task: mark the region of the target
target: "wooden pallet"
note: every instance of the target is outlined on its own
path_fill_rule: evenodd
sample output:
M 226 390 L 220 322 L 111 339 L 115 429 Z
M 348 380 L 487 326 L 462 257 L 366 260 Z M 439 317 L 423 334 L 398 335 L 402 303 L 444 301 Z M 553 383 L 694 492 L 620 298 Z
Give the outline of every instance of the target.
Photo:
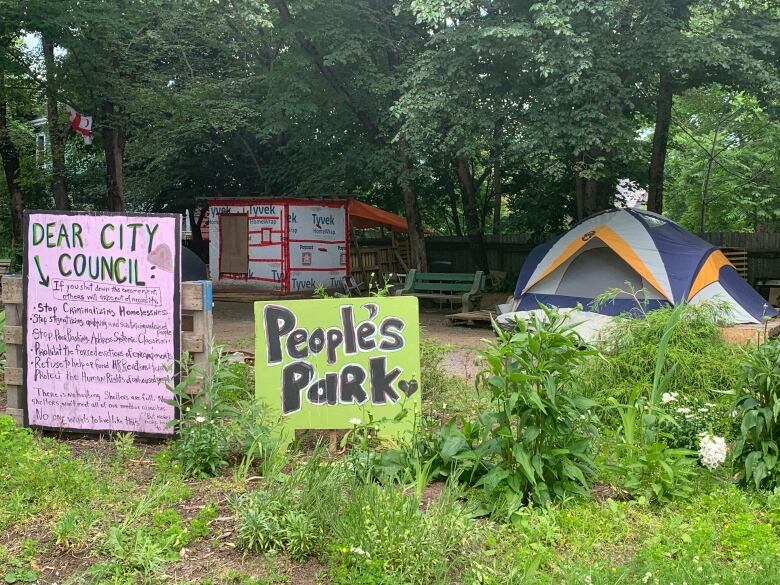
M 495 311 L 485 310 L 477 310 L 479 311 L 463 312 L 446 315 L 451 325 L 460 325 L 473 326 L 478 323 L 490 325 L 491 321 L 496 315 Z
M 747 250 L 743 248 L 721 247 L 720 250 L 732 264 L 743 279 L 747 280 L 748 272 L 748 255 Z

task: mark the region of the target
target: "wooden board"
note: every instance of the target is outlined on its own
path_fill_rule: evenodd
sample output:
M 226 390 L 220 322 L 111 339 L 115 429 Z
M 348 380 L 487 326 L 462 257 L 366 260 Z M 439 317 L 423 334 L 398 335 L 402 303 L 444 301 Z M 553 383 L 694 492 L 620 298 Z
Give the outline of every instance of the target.
M 770 304 L 776 307 L 780 307 L 780 287 L 770 287 L 769 290 L 769 296 L 768 294 Z
M 490 325 L 491 321 L 496 315 L 495 311 L 485 310 L 478 310 L 480 311 L 463 312 L 451 314 L 446 316 L 451 325 L 459 325 L 474 326 L 476 323 Z
M 294 299 L 311 298 L 311 294 L 308 297 L 301 294 L 283 294 L 279 292 L 264 290 L 223 290 L 213 291 L 213 300 L 223 302 L 239 302 L 248 303 L 262 300 L 285 299 Z
M 780 317 L 776 317 L 763 324 L 744 324 L 721 328 L 721 336 L 728 342 L 733 344 L 742 345 L 748 343 L 754 343 L 759 344 L 780 335 Z
M 742 278 L 747 280 L 748 270 L 748 255 L 747 250 L 743 248 L 721 247 L 720 249 L 737 271 Z

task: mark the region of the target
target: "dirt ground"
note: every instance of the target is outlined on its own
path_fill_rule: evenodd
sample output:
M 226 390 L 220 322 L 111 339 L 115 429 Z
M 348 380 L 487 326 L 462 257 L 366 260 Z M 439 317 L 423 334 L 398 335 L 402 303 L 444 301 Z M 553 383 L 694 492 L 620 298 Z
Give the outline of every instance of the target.
M 483 346 L 483 339 L 493 339 L 493 334 L 488 323 L 471 326 L 452 326 L 445 316 L 451 311 L 440 311 L 425 307 L 420 312 L 421 337 L 435 340 L 442 344 L 450 346 L 450 350 L 446 353 L 443 365 L 450 374 L 460 376 L 471 382 L 480 368 L 477 364 L 479 348 Z M 217 301 L 212 315 L 214 320 L 213 330 L 216 341 L 232 352 L 236 351 L 254 353 L 254 333 L 253 304 L 244 302 L 231 302 Z M 498 303 L 505 302 L 506 294 L 488 294 L 483 297 L 482 305 L 484 309 L 492 308 Z

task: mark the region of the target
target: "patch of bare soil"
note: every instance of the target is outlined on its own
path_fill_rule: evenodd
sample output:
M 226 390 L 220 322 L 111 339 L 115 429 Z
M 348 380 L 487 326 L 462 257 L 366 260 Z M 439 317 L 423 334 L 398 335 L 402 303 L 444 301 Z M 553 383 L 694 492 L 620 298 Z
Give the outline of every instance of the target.
M 424 309 L 420 314 L 421 332 L 422 336 L 453 347 L 445 356 L 443 366 L 449 374 L 459 376 L 472 383 L 480 367 L 475 363 L 478 359 L 478 350 L 484 346 L 484 339 L 492 340 L 494 336 L 489 324 L 471 326 L 452 326 L 446 317 L 449 311 L 436 311 Z M 217 341 L 225 346 L 227 351 L 254 352 L 254 324 L 253 307 L 252 303 L 228 302 L 216 302 L 214 310 L 214 335 Z M 505 295 L 487 295 L 483 302 L 483 307 L 488 307 L 497 302 L 503 302 Z
M 213 334 L 218 343 L 223 344 L 228 351 L 241 351 L 254 352 L 254 323 L 253 304 L 240 302 L 216 302 L 213 311 Z
M 420 501 L 421 506 L 423 510 L 427 510 L 432 503 L 440 498 L 445 488 L 445 484 L 442 482 L 435 482 L 426 486 L 422 494 Z
M 591 488 L 591 495 L 595 501 L 601 504 L 608 500 L 623 501 L 628 499 L 627 494 L 624 492 L 608 484 L 598 483 Z

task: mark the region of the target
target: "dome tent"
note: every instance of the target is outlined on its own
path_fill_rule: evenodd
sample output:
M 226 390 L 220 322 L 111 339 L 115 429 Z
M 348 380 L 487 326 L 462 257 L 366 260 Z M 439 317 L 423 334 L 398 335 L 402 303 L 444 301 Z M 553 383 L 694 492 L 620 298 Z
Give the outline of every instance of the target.
M 585 219 L 567 232 L 533 249 L 521 270 L 514 295 L 513 311 L 535 310 L 540 303 L 560 307 L 574 307 L 579 305 L 603 314 L 614 315 L 634 309 L 637 303 L 631 295 L 622 293 L 597 308 L 592 300 L 609 289 L 641 290 L 649 309 L 685 301 L 694 304 L 710 300 L 728 304 L 731 318 L 735 323 L 760 323 L 764 317 L 776 316 L 777 312 L 742 278 L 720 250 L 661 215 L 632 209 L 616 209 L 603 212 Z

